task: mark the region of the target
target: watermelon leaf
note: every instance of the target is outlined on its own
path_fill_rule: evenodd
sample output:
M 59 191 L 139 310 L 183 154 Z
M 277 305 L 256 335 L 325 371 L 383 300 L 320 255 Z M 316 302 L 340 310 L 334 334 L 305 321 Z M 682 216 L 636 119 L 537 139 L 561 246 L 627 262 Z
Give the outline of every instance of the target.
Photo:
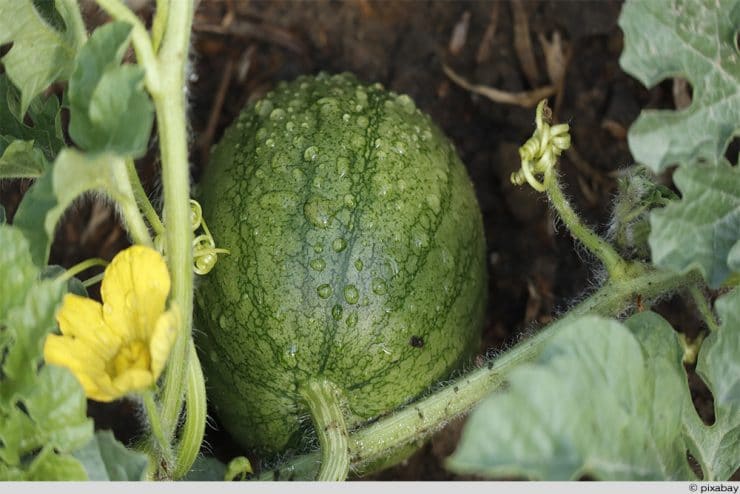
M 591 316 L 582 317 L 571 323 L 550 341 L 536 362 L 519 367 L 508 376 L 509 388 L 493 394 L 479 405 L 469 420 L 457 450 L 447 464 L 454 471 L 492 477 L 518 476 L 534 479 L 565 480 L 587 476 L 604 480 L 690 480 L 695 476 L 685 456 L 688 449 L 700 463 L 706 480 L 727 480 L 740 465 L 740 351 L 740 289 L 717 300 L 717 310 L 722 320 L 721 329 L 707 338 L 699 353 L 697 370 L 714 395 L 717 421 L 711 426 L 704 425 L 693 407 L 682 362 L 683 351 L 675 332 L 667 322 L 654 312 L 643 312 L 628 319 L 625 323 Z
M 42 349 L 44 340 L 55 325 L 55 313 L 64 292 L 65 284 L 55 279 L 39 280 L 39 270 L 32 263 L 27 241 L 17 228 L 0 224 L 0 279 L 4 280 L 0 294 L 0 480 L 83 480 L 87 478 L 83 467 L 70 453 L 85 444 L 93 434 L 92 421 L 86 417 L 86 399 L 81 386 L 68 370 L 42 364 Z
M 120 65 L 129 41 L 131 26 L 123 22 L 113 22 L 96 29 L 88 42 L 80 51 L 76 68 L 71 77 L 69 85 L 70 119 L 70 134 L 75 143 L 85 150 L 92 152 L 110 151 L 125 156 L 140 157 L 146 151 L 153 120 L 153 106 L 143 88 L 144 69 L 132 64 Z
M 45 16 L 35 6 L 33 0 L 0 0 L 0 10 L 3 14 L 0 18 L 0 44 L 14 43 L 9 52 L 1 59 L 10 80 L 21 90 L 20 115 L 24 115 L 33 99 L 55 81 L 68 79 L 74 67 L 76 54 L 87 38 L 84 26 L 76 0 L 55 0 L 54 5 L 65 26 L 63 30 L 58 30 L 48 19 L 48 11 Z
M 678 76 L 686 78 L 693 87 L 692 103 L 683 110 L 645 110 L 629 130 L 628 139 L 630 150 L 637 161 L 658 172 L 673 164 L 694 162 L 698 160 L 718 162 L 723 155 L 732 137 L 740 134 L 740 60 L 735 43 L 737 28 L 740 23 L 740 2 L 733 0 L 633 0 L 625 3 L 618 23 L 624 32 L 624 48 L 620 61 L 621 67 L 648 87 L 652 87 L 664 79 Z
M 701 271 L 710 286 L 716 288 L 725 281 L 732 272 L 737 270 L 737 262 L 733 267 L 732 252 L 740 250 L 740 170 L 724 160 L 717 166 L 699 165 L 691 167 L 681 166 L 674 175 L 674 180 L 683 197 L 664 208 L 651 211 L 651 230 L 649 238 L 653 263 L 660 267 L 679 272 L 686 272 L 697 267 Z

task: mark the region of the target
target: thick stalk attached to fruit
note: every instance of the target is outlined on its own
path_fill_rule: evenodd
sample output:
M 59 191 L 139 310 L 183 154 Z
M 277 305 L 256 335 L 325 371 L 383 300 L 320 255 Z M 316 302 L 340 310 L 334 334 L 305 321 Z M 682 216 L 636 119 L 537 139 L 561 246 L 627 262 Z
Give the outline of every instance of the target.
M 387 456 L 404 445 L 425 440 L 451 420 L 470 411 L 481 399 L 497 389 L 504 381 L 507 374 L 516 367 L 537 357 L 549 340 L 573 318 L 589 314 L 605 316 L 616 316 L 624 313 L 639 295 L 644 301 L 677 290 L 684 286 L 698 282 L 702 277 L 696 270 L 684 275 L 655 270 L 651 270 L 628 280 L 610 280 L 604 286 L 570 310 L 567 316 L 549 325 L 479 368 L 469 372 L 432 394 L 397 411 L 365 427 L 352 431 L 349 437 L 349 445 L 352 467 L 360 469 L 365 465 Z M 312 453 L 295 458 L 278 468 L 262 474 L 258 480 L 285 479 L 305 480 L 314 474 L 319 454 Z
M 311 380 L 301 387 L 300 393 L 308 406 L 320 444 L 321 462 L 317 480 L 322 481 L 342 481 L 347 478 L 350 463 L 348 433 L 342 410 L 340 406 L 341 398 L 339 390 L 330 382 L 324 379 Z

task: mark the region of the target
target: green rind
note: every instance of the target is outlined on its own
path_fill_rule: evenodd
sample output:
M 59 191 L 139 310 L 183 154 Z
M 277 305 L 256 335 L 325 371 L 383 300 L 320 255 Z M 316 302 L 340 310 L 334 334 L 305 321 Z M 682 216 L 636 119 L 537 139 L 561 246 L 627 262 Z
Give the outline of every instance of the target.
M 225 427 L 241 445 L 268 453 L 293 445 L 307 411 L 296 390 L 310 377 L 323 376 L 344 391 L 350 427 L 389 411 L 419 395 L 458 366 L 477 346 L 486 293 L 485 246 L 482 221 L 471 182 L 452 145 L 408 97 L 359 83 L 352 75 L 319 75 L 284 84 L 242 113 L 215 148 L 200 190 L 204 217 L 219 247 L 228 248 L 232 254 L 220 258 L 213 272 L 204 278 L 196 293 L 198 344 L 208 378 L 209 394 Z M 336 307 L 341 307 L 341 318 L 335 320 Z

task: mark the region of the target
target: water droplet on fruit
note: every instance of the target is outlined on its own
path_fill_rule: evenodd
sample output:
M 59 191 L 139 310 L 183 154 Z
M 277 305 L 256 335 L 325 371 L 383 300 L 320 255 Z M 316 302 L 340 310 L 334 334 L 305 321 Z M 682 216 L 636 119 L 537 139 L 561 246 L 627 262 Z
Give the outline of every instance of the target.
M 417 253 L 429 246 L 429 239 L 428 235 L 424 232 L 418 232 L 414 237 L 412 241 L 412 249 Z
M 357 270 L 358 271 L 362 271 L 362 270 L 364 266 L 363 262 L 361 259 L 357 259 L 354 261 L 354 265 Z
M 337 158 L 337 173 L 340 178 L 348 174 L 349 172 L 350 163 L 348 159 L 344 157 Z
M 354 208 L 356 204 L 355 199 L 353 195 L 348 193 L 344 196 L 343 200 L 345 205 L 346 206 L 351 209 L 353 209 Z
M 364 129 L 368 127 L 369 123 L 369 122 L 368 118 L 363 115 L 362 115 L 357 118 L 357 124 L 359 127 Z
M 297 345 L 294 343 L 293 343 L 289 346 L 288 351 L 288 355 L 291 357 L 295 357 L 295 356 L 297 352 Z
M 274 148 L 275 146 L 275 142 L 273 139 L 269 138 L 265 141 L 265 145 L 270 148 Z
M 439 196 L 438 196 L 434 194 L 429 194 L 426 198 L 427 203 L 434 213 L 437 214 L 440 212 L 440 201 Z
M 358 321 L 358 317 L 357 312 L 353 312 L 348 315 L 346 319 L 346 323 L 348 327 L 355 327 Z
M 270 114 L 270 119 L 273 120 L 281 120 L 285 117 L 286 113 L 284 109 L 278 108 L 273 109 Z
M 255 109 L 260 116 L 263 117 L 267 116 L 271 112 L 273 108 L 272 102 L 268 99 L 262 99 L 255 104 Z
M 304 183 L 306 178 L 304 172 L 300 169 L 295 167 L 291 173 L 295 181 L 300 184 Z
M 372 281 L 372 291 L 377 295 L 384 295 L 387 291 L 387 287 L 386 283 L 383 279 L 379 278 L 374 278 Z
M 318 154 L 318 148 L 315 146 L 309 146 L 304 152 L 304 159 L 307 161 L 314 161 L 316 158 Z
M 333 291 L 331 286 L 327 284 L 322 284 L 317 288 L 317 292 L 320 297 L 324 299 L 328 298 L 332 293 L 332 291 Z
M 397 100 L 406 113 L 410 114 L 413 113 L 416 107 L 412 99 L 406 94 L 403 94 L 399 96 L 398 95 Z
M 340 320 L 342 316 L 343 310 L 342 306 L 338 304 L 337 304 L 333 306 L 332 311 L 332 317 L 336 320 Z
M 332 247 L 335 252 L 340 252 L 344 250 L 346 248 L 347 244 L 346 240 L 340 237 L 340 238 L 335 239 L 332 243 Z
M 328 202 L 322 198 L 314 196 L 307 201 L 304 205 L 303 211 L 306 218 L 311 224 L 319 228 L 325 228 L 329 225 L 331 218 L 330 206 Z
M 320 272 L 324 270 L 326 266 L 326 264 L 324 260 L 320 258 L 316 258 L 311 260 L 309 264 L 312 269 Z
M 359 299 L 359 293 L 357 289 L 354 285 L 347 285 L 344 289 L 344 297 L 348 304 L 356 304 Z
M 345 122 L 349 122 L 349 121 L 351 117 L 348 113 L 344 113 L 342 116 L 342 120 Z
M 322 253 L 324 249 L 323 245 L 319 243 L 318 243 L 314 245 L 314 252 L 317 253 Z

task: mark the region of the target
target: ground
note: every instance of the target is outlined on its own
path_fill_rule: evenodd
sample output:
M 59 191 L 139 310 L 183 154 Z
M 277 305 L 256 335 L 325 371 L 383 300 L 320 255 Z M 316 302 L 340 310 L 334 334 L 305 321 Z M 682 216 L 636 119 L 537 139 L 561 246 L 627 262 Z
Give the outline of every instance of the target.
M 670 80 L 649 91 L 621 70 L 618 63 L 623 36 L 617 24 L 621 3 L 611 1 L 463 2 L 441 1 L 296 1 L 200 0 L 196 13 L 188 94 L 192 136 L 191 158 L 194 183 L 207 169 L 207 151 L 246 102 L 260 98 L 278 82 L 306 73 L 351 71 L 367 82 L 380 82 L 391 90 L 409 95 L 443 129 L 456 146 L 474 184 L 482 210 L 488 247 L 489 275 L 488 309 L 480 353 L 503 348 L 550 320 L 591 287 L 599 265 L 575 244 L 563 228 L 556 228 L 544 198 L 525 187 L 513 187 L 508 176 L 519 166 L 517 149 L 532 132 L 534 108 L 493 101 L 459 86 L 445 74 L 444 65 L 469 82 L 511 93 L 529 92 L 552 86 L 556 120 L 570 123 L 575 148 L 560 161 L 560 171 L 575 208 L 601 233 L 606 233 L 620 169 L 633 164 L 626 141 L 626 130 L 644 107 L 672 107 L 675 101 Z M 91 256 L 109 259 L 128 242 L 109 205 L 88 198 L 67 215 L 52 251 L 52 263 L 69 266 Z M 442 468 L 443 459 L 453 451 L 463 421 L 457 421 L 441 432 L 404 464 L 374 476 L 378 479 L 408 479 L 431 480 L 456 478 Z M 114 428 L 118 437 L 128 441 L 137 434 L 137 412 L 130 402 L 90 407 L 100 428 Z M 222 432 L 209 428 L 207 440 L 212 452 L 224 460 L 241 453 Z M 148 190 L 158 195 L 157 166 L 153 152 L 138 164 Z M 4 184 L 1 201 L 11 217 L 27 183 Z M 106 17 L 88 4 L 85 17 L 92 23 L 102 23 Z M 150 5 L 144 0 L 139 13 L 150 17 Z

